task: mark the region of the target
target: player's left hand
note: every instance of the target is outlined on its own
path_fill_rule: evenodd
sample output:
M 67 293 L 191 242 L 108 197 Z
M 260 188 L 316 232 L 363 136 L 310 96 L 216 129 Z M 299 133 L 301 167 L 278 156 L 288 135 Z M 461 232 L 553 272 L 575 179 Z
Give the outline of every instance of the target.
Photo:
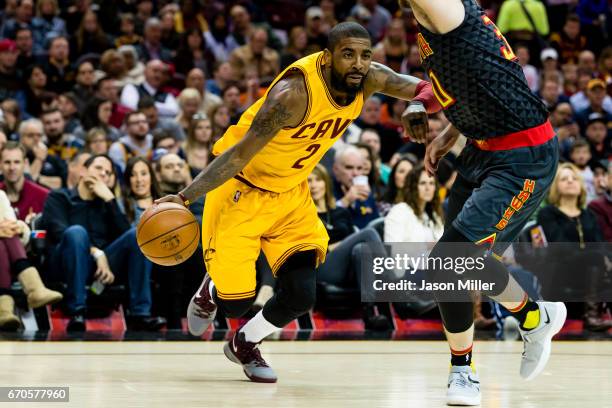
M 425 143 L 428 135 L 428 118 L 426 109 L 422 102 L 416 101 L 411 101 L 402 115 L 402 122 L 404 130 L 411 139 L 418 143 Z
M 167 195 L 158 199 L 154 201 L 154 204 L 158 204 L 166 202 L 172 202 L 184 206 L 184 202 L 178 195 L 174 195 L 170 194 L 172 195 Z

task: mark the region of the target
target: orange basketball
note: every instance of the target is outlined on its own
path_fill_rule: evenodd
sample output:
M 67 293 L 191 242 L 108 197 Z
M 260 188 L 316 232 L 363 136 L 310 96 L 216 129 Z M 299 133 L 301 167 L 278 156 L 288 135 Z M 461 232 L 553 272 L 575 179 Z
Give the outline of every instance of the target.
M 167 202 L 154 205 L 143 213 L 137 229 L 137 241 L 141 251 L 148 259 L 157 264 L 165 266 L 177 265 L 188 259 L 195 251 L 199 244 L 200 234 L 198 222 L 192 213 L 182 205 Z

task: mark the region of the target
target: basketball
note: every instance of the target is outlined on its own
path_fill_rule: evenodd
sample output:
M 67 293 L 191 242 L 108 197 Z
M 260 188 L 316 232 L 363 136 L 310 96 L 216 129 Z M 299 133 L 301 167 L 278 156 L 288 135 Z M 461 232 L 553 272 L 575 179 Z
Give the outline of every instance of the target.
M 187 208 L 175 203 L 166 202 L 154 205 L 143 213 L 137 229 L 137 242 L 142 253 L 151 261 L 159 265 L 168 266 L 178 265 L 188 259 L 195 251 L 199 243 L 200 234 L 198 222 L 194 216 Z

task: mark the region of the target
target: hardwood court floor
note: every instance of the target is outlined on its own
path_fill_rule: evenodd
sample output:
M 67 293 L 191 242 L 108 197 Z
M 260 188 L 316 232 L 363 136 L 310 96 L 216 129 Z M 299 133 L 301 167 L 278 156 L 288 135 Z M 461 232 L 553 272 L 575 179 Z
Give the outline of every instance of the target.
M 448 369 L 447 345 L 443 342 L 425 341 L 268 341 L 261 347 L 280 379 L 277 384 L 256 384 L 247 382 L 239 367 L 224 358 L 221 342 L 0 342 L 0 366 L 2 370 L 1 386 L 70 386 L 70 403 L 13 403 L 0 405 L 12 407 L 153 407 L 175 408 L 190 407 L 413 407 L 417 408 L 444 407 L 445 382 Z M 489 342 L 483 341 L 475 344 L 476 362 L 483 386 L 483 408 L 559 408 L 572 407 L 589 408 L 612 407 L 612 342 L 555 342 L 551 361 L 542 375 L 530 383 L 523 382 L 518 375 L 521 342 Z

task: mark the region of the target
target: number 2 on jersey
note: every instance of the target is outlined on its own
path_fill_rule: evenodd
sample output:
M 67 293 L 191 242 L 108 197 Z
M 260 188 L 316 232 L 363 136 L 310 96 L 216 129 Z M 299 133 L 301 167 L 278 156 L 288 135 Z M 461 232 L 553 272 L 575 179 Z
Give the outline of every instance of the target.
M 293 164 L 292 168 L 301 169 L 304 167 L 303 162 L 314 156 L 321 146 L 320 144 L 312 144 L 307 147 L 306 150 L 309 154 L 299 159 Z

